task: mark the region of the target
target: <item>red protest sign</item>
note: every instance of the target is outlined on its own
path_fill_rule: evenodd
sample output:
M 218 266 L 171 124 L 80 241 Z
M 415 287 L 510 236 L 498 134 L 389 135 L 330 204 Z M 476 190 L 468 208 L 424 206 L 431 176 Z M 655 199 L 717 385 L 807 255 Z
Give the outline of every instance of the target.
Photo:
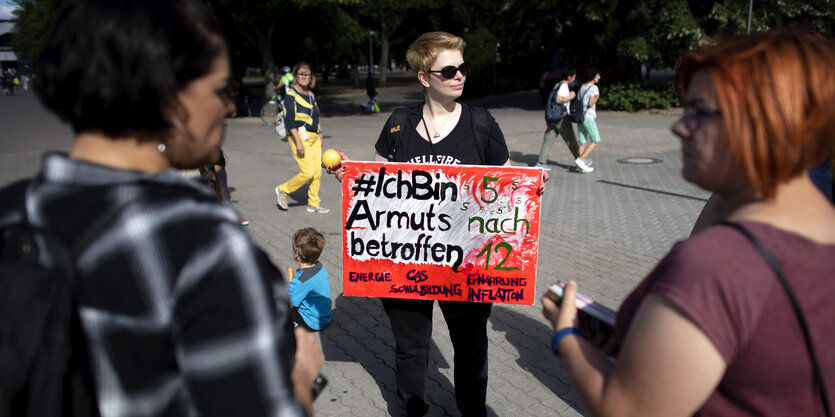
M 433 165 L 346 161 L 343 182 L 343 294 L 349 296 L 534 304 L 538 246 L 540 201 L 537 191 L 542 186 L 540 169 L 496 166 Z

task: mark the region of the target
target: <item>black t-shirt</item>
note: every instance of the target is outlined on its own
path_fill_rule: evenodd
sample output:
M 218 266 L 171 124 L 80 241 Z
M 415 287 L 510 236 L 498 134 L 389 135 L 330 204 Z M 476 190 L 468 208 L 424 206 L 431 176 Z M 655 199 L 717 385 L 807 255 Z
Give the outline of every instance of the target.
M 407 125 L 402 127 L 403 131 L 401 140 L 395 141 L 395 156 L 394 161 L 399 162 L 435 164 L 457 164 L 482 165 L 476 146 L 470 111 L 470 107 L 462 103 L 462 112 L 457 124 L 450 134 L 445 137 L 439 142 L 432 144 L 420 136 L 416 129 L 421 119 L 423 105 L 412 106 L 407 119 Z M 509 155 L 506 143 L 501 130 L 493 117 L 488 113 L 488 144 L 485 153 L 486 165 L 503 165 L 508 159 Z M 388 120 L 374 146 L 378 154 L 385 156 L 390 154 L 389 133 L 389 124 Z

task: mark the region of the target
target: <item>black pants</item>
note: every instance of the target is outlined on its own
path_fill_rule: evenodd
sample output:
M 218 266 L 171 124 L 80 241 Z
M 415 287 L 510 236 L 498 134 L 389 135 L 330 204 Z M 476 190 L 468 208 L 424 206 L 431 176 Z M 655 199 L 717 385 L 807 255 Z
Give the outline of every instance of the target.
M 425 400 L 425 388 L 432 330 L 432 311 L 434 301 L 394 299 L 385 299 L 380 299 L 390 321 L 395 341 L 397 393 L 398 407 L 406 417 L 422 416 L 429 410 Z M 456 403 L 458 408 L 464 417 L 479 416 L 486 416 L 486 398 L 488 369 L 487 364 L 488 342 L 486 332 L 486 325 L 491 312 L 492 304 L 486 303 L 452 302 L 438 301 L 447 324 L 454 351 L 454 380 Z

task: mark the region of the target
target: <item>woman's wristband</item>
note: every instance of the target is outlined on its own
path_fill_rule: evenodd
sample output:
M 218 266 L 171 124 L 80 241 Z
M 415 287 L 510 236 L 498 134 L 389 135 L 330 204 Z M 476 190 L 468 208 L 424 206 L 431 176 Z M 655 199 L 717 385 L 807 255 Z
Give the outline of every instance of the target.
M 582 337 L 582 333 L 578 328 L 574 327 L 568 327 L 560 330 L 555 333 L 552 340 L 552 353 L 556 356 L 558 356 L 558 346 L 561 340 L 565 337 L 569 335 L 577 335 Z

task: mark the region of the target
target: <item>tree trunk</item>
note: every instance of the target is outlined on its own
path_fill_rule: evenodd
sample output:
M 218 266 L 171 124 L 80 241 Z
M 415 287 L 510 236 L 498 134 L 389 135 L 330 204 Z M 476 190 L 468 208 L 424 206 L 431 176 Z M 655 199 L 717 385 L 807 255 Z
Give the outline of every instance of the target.
M 259 47 L 262 58 L 262 71 L 264 78 L 265 98 L 270 98 L 274 92 L 275 86 L 275 66 L 273 60 L 272 52 L 270 43 L 268 39 L 259 39 Z
M 359 79 L 359 69 L 358 71 L 359 64 L 353 64 L 352 67 L 351 71 L 353 82 L 354 87 L 359 87 L 360 84 Z
M 389 35 L 386 30 L 385 24 L 383 24 L 383 29 L 381 32 L 380 41 L 381 39 L 380 54 L 380 65 L 379 81 L 378 83 L 380 87 L 385 87 L 387 83 L 387 74 L 389 70 L 388 66 L 389 56 Z
M 275 91 L 275 85 L 277 84 L 275 63 L 274 62 L 271 44 L 271 40 L 278 21 L 277 19 L 273 19 L 268 28 L 266 35 L 258 39 L 259 47 L 262 57 L 262 70 L 264 77 L 265 98 L 271 98 Z

